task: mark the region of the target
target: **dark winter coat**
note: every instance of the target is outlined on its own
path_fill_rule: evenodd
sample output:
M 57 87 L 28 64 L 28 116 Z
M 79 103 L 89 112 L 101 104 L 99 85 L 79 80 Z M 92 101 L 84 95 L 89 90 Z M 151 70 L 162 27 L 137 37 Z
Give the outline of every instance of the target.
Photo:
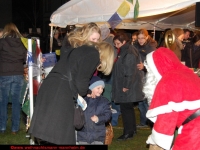
M 74 117 L 74 101 L 73 96 L 76 100 L 78 94 L 82 96 L 86 95 L 88 90 L 89 84 L 90 79 L 100 62 L 100 58 L 99 53 L 93 46 L 89 46 L 83 45 L 83 46 L 73 49 L 67 61 L 67 52 L 54 67 L 43 82 L 39 90 L 33 115 L 29 131 L 33 136 L 52 143 L 57 144 L 75 144 L 75 129 L 73 125 Z M 69 75 L 68 74 L 69 70 L 71 70 L 72 79 L 71 84 L 71 89 L 68 80 Z
M 66 35 L 63 40 L 62 43 L 62 45 L 60 51 L 60 56 L 61 58 L 64 54 L 65 53 L 67 52 L 72 48 L 68 40 L 68 39 L 67 35 Z
M 182 59 L 180 60 L 185 61 L 185 65 L 188 67 L 193 68 L 198 68 L 199 63 L 200 59 L 200 46 L 196 46 L 191 42 L 192 43 L 187 43 L 184 49 L 183 51 L 182 49 Z
M 61 46 L 59 46 L 57 39 L 53 37 L 53 41 L 52 52 L 56 52 L 56 50 L 60 50 L 61 48 Z
M 9 37 L 5 37 L 0 39 L 0 76 L 6 76 L 19 75 L 23 75 L 24 71 L 23 63 L 27 62 L 26 61 L 27 53 L 27 51 L 22 42 L 20 38 Z
M 86 97 L 85 99 L 87 103 L 87 107 L 85 111 L 84 112 L 86 123 L 83 128 L 79 131 L 77 133 L 77 141 L 88 142 L 86 143 L 91 143 L 95 141 L 100 141 L 104 143 L 105 139 L 106 131 L 105 123 L 109 121 L 111 118 L 111 110 L 109 100 L 106 98 L 101 96 L 96 98 L 92 98 Z M 92 115 L 96 115 L 99 119 L 100 120 L 96 123 L 94 123 L 91 119 Z
M 121 49 L 120 52 L 119 57 L 114 66 L 113 75 L 112 95 L 112 101 L 117 102 L 115 103 L 120 103 L 135 102 L 140 101 L 143 99 L 143 95 L 144 96 L 142 91 L 143 85 L 142 78 L 143 80 L 143 72 L 139 70 L 138 71 L 137 64 L 140 63 L 140 60 L 138 52 L 131 44 L 127 43 L 120 48 Z M 128 91 L 124 92 L 121 90 L 124 88 L 130 89 Z
M 157 44 L 158 43 L 154 40 L 149 36 L 149 37 L 144 45 L 140 45 L 137 41 L 134 45 L 135 47 L 139 52 L 141 57 L 142 64 L 144 61 L 145 59 L 146 61 L 146 55 L 151 52 L 155 50 L 156 50 Z

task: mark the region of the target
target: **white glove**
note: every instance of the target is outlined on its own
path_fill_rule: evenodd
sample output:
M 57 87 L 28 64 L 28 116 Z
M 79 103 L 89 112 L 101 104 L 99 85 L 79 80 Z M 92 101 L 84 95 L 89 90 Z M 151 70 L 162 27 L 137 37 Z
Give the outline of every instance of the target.
M 85 100 L 83 98 L 83 96 L 82 98 L 79 94 L 78 97 L 77 102 L 80 107 L 81 105 L 81 107 L 83 111 L 87 108 L 87 104 Z

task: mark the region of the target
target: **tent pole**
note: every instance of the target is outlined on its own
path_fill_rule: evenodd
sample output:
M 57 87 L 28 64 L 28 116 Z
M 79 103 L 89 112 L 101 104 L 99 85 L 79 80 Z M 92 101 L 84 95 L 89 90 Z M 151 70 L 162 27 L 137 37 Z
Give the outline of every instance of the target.
M 29 54 L 28 58 L 29 56 L 28 67 L 28 74 L 29 78 L 28 76 L 29 83 L 28 81 L 29 85 L 29 89 L 30 105 L 30 121 L 31 121 L 33 113 L 33 69 L 32 64 L 33 62 L 31 61 L 33 56 L 32 55 L 32 39 L 28 39 L 28 52 Z M 34 143 L 33 137 L 31 137 L 30 140 L 30 144 L 33 145 Z
M 41 52 L 38 56 L 37 63 L 38 67 L 40 71 L 39 72 L 39 76 L 37 76 L 37 80 L 40 84 L 41 80 L 41 68 L 40 70 L 41 66 L 41 63 L 40 62 L 42 57 L 41 54 L 42 56 Z M 37 43 L 36 43 L 40 49 L 40 41 L 41 40 L 37 39 L 36 40 Z
M 154 33 L 153 38 L 155 41 L 155 25 L 154 28 Z
M 53 39 L 53 26 L 51 26 L 50 39 L 50 54 L 52 51 Z
M 181 9 L 180 10 L 173 13 L 168 16 L 158 20 L 158 22 L 157 20 L 155 24 L 157 24 L 157 23 L 166 19 L 182 11 L 187 9 L 189 7 Z
M 190 25 L 195 23 L 195 21 L 192 22 L 186 25 L 188 29 L 189 28 L 193 30 L 197 30 L 200 31 L 199 29 L 197 29 L 190 27 Z

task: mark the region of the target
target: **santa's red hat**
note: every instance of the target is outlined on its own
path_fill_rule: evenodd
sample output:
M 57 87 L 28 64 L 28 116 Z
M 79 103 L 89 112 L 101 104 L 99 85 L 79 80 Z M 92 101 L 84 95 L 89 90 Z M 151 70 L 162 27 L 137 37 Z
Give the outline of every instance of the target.
M 174 53 L 174 52 L 164 47 L 160 47 L 162 48 L 159 48 L 155 51 L 152 52 L 148 54 L 146 59 L 148 63 L 148 65 L 154 73 L 157 79 L 160 80 L 162 76 L 170 71 L 175 70 L 180 70 L 184 69 L 188 70 L 188 68 L 186 66 L 182 65 L 180 61 Z

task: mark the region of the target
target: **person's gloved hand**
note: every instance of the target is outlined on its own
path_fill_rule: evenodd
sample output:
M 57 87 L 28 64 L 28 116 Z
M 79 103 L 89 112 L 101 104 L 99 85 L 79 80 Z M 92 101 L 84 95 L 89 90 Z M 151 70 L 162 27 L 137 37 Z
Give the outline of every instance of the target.
M 79 95 L 78 96 L 77 103 L 80 107 L 81 105 L 81 107 L 84 111 L 87 107 L 87 104 L 85 100 Z

